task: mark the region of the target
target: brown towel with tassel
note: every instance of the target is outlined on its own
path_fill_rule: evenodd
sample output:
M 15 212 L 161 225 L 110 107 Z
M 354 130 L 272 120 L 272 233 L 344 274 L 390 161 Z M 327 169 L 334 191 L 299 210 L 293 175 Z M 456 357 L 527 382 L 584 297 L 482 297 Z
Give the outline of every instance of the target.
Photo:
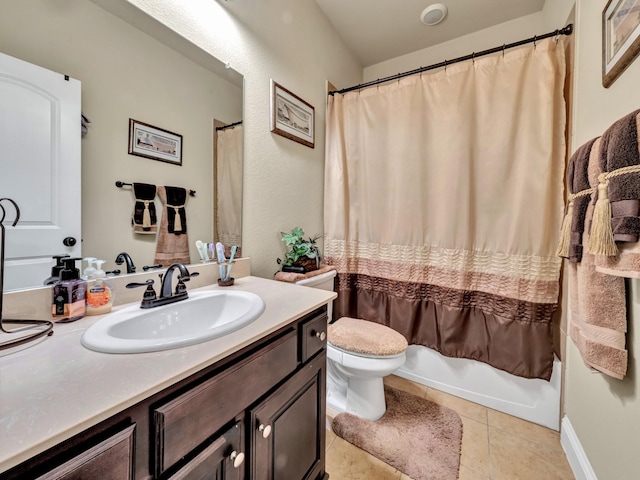
M 187 196 L 186 189 L 181 187 L 165 186 L 167 201 L 166 205 L 168 225 L 168 229 L 169 233 L 180 234 L 187 232 L 186 212 L 185 207 Z
M 157 218 L 156 209 L 154 201 L 156 194 L 156 185 L 141 183 L 132 183 L 132 189 L 135 199 L 134 210 L 132 216 L 132 223 L 135 234 L 156 234 L 157 230 Z
M 614 256 L 619 252 L 615 242 L 637 242 L 640 236 L 640 152 L 638 142 L 638 131 L 640 120 L 640 110 L 636 110 L 617 121 L 603 134 L 600 150 L 599 166 L 602 173 L 599 177 L 599 183 L 591 234 L 590 252 L 599 255 Z
M 591 149 L 597 138 L 594 138 L 577 149 L 572 156 L 567 167 L 566 181 L 568 193 L 566 205 L 560 244 L 556 255 L 567 258 L 572 262 L 580 262 L 583 254 L 583 233 L 585 229 L 585 215 L 594 190 L 590 187 L 588 175 L 588 168 Z
M 156 253 L 154 261 L 155 264 L 161 264 L 166 267 L 174 263 L 179 262 L 185 264 L 190 263 L 188 236 L 186 232 L 186 217 L 181 228 L 185 233 L 176 232 L 171 234 L 169 231 L 169 216 L 168 211 L 174 208 L 168 206 L 177 204 L 170 204 L 168 198 L 168 189 L 173 189 L 179 187 L 169 187 L 159 186 L 157 192 L 159 197 L 165 206 L 161 221 L 156 248 Z M 174 222 L 177 221 L 174 213 Z M 174 196 L 172 201 L 176 200 Z M 186 192 L 184 197 L 186 200 Z M 184 210 L 184 203 L 182 207 Z
M 638 242 L 638 233 L 633 228 L 634 223 L 638 221 L 638 217 L 640 210 L 640 171 L 615 177 L 610 179 L 609 190 L 611 196 L 612 222 L 612 229 L 613 237 L 617 242 L 618 254 L 613 256 L 596 255 L 596 265 L 597 271 L 605 274 L 633 278 L 640 278 L 640 242 Z M 621 145 L 622 157 L 631 160 L 635 157 L 640 164 L 640 144 L 637 143 L 638 131 L 640 127 L 640 112 L 632 119 L 626 117 L 625 128 L 629 131 L 628 141 Z M 615 155 L 615 146 L 621 143 L 618 136 L 609 145 L 609 151 L 611 155 Z M 614 202 L 613 197 L 627 197 L 627 199 Z M 635 140 L 635 145 L 630 144 Z
M 569 277 L 569 336 L 578 349 L 587 367 L 621 380 L 627 372 L 628 353 L 625 348 L 625 337 L 627 326 L 625 279 L 602 274 L 596 271 L 594 255 L 584 251 L 581 263 L 570 263 L 568 267 Z M 589 182 L 592 187 L 598 185 L 598 177 L 601 172 L 598 163 L 599 148 L 601 140 L 597 139 L 592 145 L 588 171 Z M 594 209 L 595 199 L 592 199 L 587 208 L 585 219 L 587 227 L 584 232 L 583 240 L 586 244 L 589 240 L 589 225 Z

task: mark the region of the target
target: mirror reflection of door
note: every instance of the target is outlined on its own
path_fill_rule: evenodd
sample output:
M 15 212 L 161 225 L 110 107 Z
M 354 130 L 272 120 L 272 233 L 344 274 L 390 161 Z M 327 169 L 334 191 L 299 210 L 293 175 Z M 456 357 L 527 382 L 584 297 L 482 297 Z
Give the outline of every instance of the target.
M 81 255 L 81 202 L 79 185 L 81 180 L 81 86 L 80 81 L 0 53 L 0 156 L 0 197 L 9 197 L 17 203 L 20 209 L 20 221 L 16 227 L 9 226 L 15 217 L 13 212 L 7 211 L 6 219 L 5 272 L 4 291 L 13 290 L 42 284 L 50 274 L 53 254 Z M 75 240 L 75 245 L 69 246 L 62 243 L 68 236 Z
M 225 251 L 229 252 L 233 245 L 238 246 L 237 257 L 241 256 L 242 201 L 243 151 L 243 126 L 241 121 L 228 124 L 214 119 L 214 241 L 225 245 Z

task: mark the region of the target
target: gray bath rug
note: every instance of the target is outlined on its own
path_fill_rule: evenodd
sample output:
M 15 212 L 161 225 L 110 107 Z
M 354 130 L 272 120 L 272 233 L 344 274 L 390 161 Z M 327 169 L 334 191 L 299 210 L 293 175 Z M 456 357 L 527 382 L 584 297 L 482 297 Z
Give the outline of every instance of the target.
M 374 422 L 346 413 L 340 413 L 333 420 L 332 427 L 335 433 L 344 439 L 399 470 L 415 480 L 457 480 L 459 472 L 462 432 L 462 423 L 460 417 L 452 410 L 406 392 L 385 386 L 385 394 L 387 409 L 382 418 Z

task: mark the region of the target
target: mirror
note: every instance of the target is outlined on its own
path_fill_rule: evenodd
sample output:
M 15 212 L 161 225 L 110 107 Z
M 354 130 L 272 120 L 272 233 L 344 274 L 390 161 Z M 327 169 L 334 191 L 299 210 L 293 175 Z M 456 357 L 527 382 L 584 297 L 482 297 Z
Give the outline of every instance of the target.
M 128 252 L 139 271 L 156 263 L 156 247 L 161 235 L 137 234 L 132 225 L 135 197 L 131 186 L 116 187 L 116 182 L 173 186 L 195 191 L 185 202 L 189 257 L 194 264 L 201 260 L 195 245 L 196 240 L 240 244 L 241 204 L 241 180 L 235 178 L 214 187 L 215 170 L 232 161 L 240 162 L 239 168 L 225 169 L 225 175 L 242 175 L 242 133 L 232 160 L 224 160 L 213 148 L 223 143 L 221 135 L 242 126 L 221 130 L 215 128 L 243 121 L 243 79 L 240 74 L 124 1 L 104 0 L 67 0 L 60 2 L 45 0 L 24 0 L 20 2 L 3 1 L 0 19 L 0 52 L 81 81 L 82 112 L 90 121 L 81 142 L 81 208 L 82 255 L 105 259 L 104 269 L 126 271 L 126 265 L 116 265 L 115 260 L 120 252 Z M 129 124 L 131 119 L 182 137 L 182 155 L 180 164 L 129 154 Z M 161 227 L 161 217 L 165 207 L 156 195 L 154 203 L 158 213 L 157 228 Z M 48 276 L 52 261 L 47 258 L 47 270 L 39 275 L 43 281 Z M 61 242 L 53 248 L 58 253 L 67 253 Z M 8 160 L 3 159 L 2 169 L 11 168 Z M 10 279 L 5 277 L 5 286 L 10 286 Z M 13 233 L 8 228 L 7 239 Z

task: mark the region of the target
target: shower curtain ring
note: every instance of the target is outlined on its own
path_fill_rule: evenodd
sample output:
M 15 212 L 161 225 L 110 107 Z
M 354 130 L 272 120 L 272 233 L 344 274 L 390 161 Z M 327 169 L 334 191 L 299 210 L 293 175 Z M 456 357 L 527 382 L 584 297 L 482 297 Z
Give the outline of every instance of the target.
M 446 59 L 445 58 L 444 65 L 445 63 L 444 67 L 444 71 L 446 72 L 448 64 L 448 60 Z
M 536 49 L 537 43 L 537 35 L 534 35 L 534 50 Z
M 473 52 L 472 55 L 472 64 L 475 65 L 475 52 Z
M 503 58 L 504 58 L 506 46 L 506 44 L 503 44 L 502 50 L 502 54 Z

